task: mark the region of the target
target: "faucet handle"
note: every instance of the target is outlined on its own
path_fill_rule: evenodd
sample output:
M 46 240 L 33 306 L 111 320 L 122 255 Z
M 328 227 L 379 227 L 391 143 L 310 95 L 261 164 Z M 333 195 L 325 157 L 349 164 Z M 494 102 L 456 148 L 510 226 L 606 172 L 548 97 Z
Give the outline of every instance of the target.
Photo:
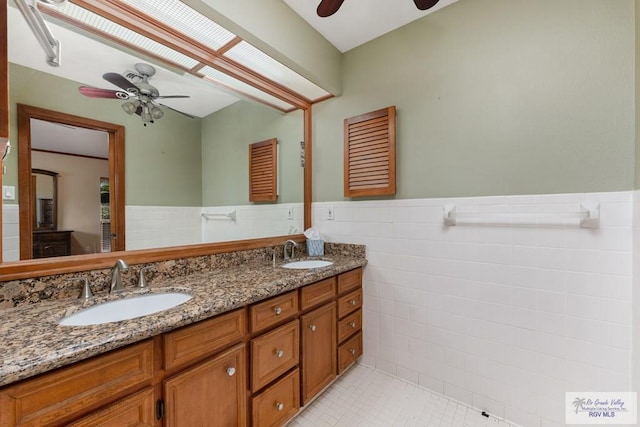
M 139 274 L 138 288 L 147 288 L 148 286 L 146 277 L 144 273 L 146 271 L 150 270 L 154 267 L 152 266 L 148 266 L 140 269 Z
M 64 279 L 67 281 L 83 281 L 83 288 L 79 297 L 81 299 L 87 300 L 93 297 L 94 296 L 89 283 L 88 278 L 84 277 L 73 277 L 75 278 Z

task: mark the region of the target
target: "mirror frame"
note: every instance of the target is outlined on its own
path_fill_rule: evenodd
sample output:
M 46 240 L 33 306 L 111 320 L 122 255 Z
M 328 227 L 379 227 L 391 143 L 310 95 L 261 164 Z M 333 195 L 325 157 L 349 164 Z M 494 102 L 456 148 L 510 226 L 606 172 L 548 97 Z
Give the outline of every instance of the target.
M 193 257 L 282 245 L 288 238 L 302 243 L 305 239 L 303 234 L 291 235 L 223 242 L 129 251 L 116 251 L 108 253 L 91 255 L 78 255 L 65 257 L 0 263 L 0 282 L 59 274 L 110 268 L 116 260 L 121 258 L 132 264 L 163 261 L 173 259 Z M 304 111 L 303 125 L 305 157 L 304 176 L 304 229 L 311 227 L 312 175 L 312 108 L 309 100 L 283 92 L 282 88 L 262 76 L 253 76 L 253 82 L 245 74 L 244 79 L 262 90 L 268 89 L 272 94 L 287 96 L 289 102 L 293 101 L 296 106 Z M 0 4 L 0 33 L 0 50 L 0 75 L 7 76 L 0 86 L 0 154 L 4 152 L 5 143 L 9 140 L 9 109 L 7 35 L 7 2 L 3 1 Z M 233 76 L 238 70 L 242 74 L 245 70 L 239 70 L 228 67 L 224 71 Z M 0 260 L 2 252 L 2 235 L 0 231 Z M 2 209 L 0 209 L 0 223 L 2 219 Z M 2 184 L 2 174 L 0 174 L 0 184 Z
M 111 215 L 111 221 L 112 233 L 116 236 L 112 241 L 112 251 L 124 251 L 126 238 L 125 233 L 125 179 L 124 162 L 125 126 L 96 120 L 22 104 L 17 104 L 18 133 L 18 178 L 19 200 L 20 242 L 20 255 L 21 261 L 32 259 L 33 245 L 32 236 L 33 230 L 31 218 L 33 210 L 33 200 L 30 183 L 32 166 L 31 161 L 31 119 L 37 119 L 50 122 L 103 131 L 108 134 L 108 144 Z

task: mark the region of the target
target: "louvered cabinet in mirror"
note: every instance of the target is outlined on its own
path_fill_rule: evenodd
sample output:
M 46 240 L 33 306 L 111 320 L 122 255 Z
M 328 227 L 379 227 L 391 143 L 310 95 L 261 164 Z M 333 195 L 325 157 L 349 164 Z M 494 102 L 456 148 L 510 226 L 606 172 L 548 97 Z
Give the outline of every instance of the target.
M 268 202 L 277 200 L 277 138 L 266 140 L 249 145 L 249 200 L 253 202 Z
M 395 106 L 389 107 L 358 116 L 345 119 L 344 124 L 344 197 L 378 196 L 395 194 L 396 189 L 395 164 Z

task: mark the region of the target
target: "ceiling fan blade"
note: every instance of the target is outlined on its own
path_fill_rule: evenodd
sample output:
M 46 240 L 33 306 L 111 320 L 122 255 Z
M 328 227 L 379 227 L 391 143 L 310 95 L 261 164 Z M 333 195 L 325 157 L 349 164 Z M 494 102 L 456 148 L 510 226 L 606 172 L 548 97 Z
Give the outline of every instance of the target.
M 190 98 L 190 96 L 182 95 L 173 95 L 169 96 L 158 96 L 153 99 L 162 99 L 179 98 Z
M 111 72 L 112 73 L 107 73 L 103 74 L 103 78 L 114 85 L 128 92 L 137 93 L 139 90 L 137 86 L 119 74 Z
M 317 12 L 318 16 L 323 17 L 328 17 L 336 13 L 341 6 L 344 0 L 322 0 L 317 8 Z
M 181 114 L 188 117 L 192 119 L 195 119 L 196 117 L 189 114 L 175 109 L 164 104 L 159 103 L 161 104 L 160 105 L 171 110 Z
M 126 100 L 131 96 L 127 92 L 114 90 L 97 88 L 86 86 L 79 87 L 79 91 L 82 95 L 93 98 L 98 98 L 117 99 Z
M 416 6 L 419 10 L 425 10 L 429 9 L 437 4 L 439 0 L 414 0 L 414 2 Z

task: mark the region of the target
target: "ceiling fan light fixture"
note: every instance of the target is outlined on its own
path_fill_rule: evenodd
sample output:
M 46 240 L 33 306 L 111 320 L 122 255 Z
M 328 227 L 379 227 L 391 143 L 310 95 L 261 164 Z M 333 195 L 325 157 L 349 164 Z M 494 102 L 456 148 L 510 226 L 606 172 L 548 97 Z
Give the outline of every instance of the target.
M 153 106 L 150 111 L 151 113 L 152 118 L 155 120 L 159 119 L 163 117 L 164 113 L 159 107 L 155 106 Z
M 128 101 L 122 104 L 122 108 L 127 114 L 131 115 L 135 113 L 138 107 L 140 101 L 136 101 L 136 103 L 129 101 Z
M 140 115 L 143 122 L 147 123 L 148 122 L 153 122 L 153 120 L 151 112 L 149 107 L 146 103 L 142 106 L 142 110 Z

